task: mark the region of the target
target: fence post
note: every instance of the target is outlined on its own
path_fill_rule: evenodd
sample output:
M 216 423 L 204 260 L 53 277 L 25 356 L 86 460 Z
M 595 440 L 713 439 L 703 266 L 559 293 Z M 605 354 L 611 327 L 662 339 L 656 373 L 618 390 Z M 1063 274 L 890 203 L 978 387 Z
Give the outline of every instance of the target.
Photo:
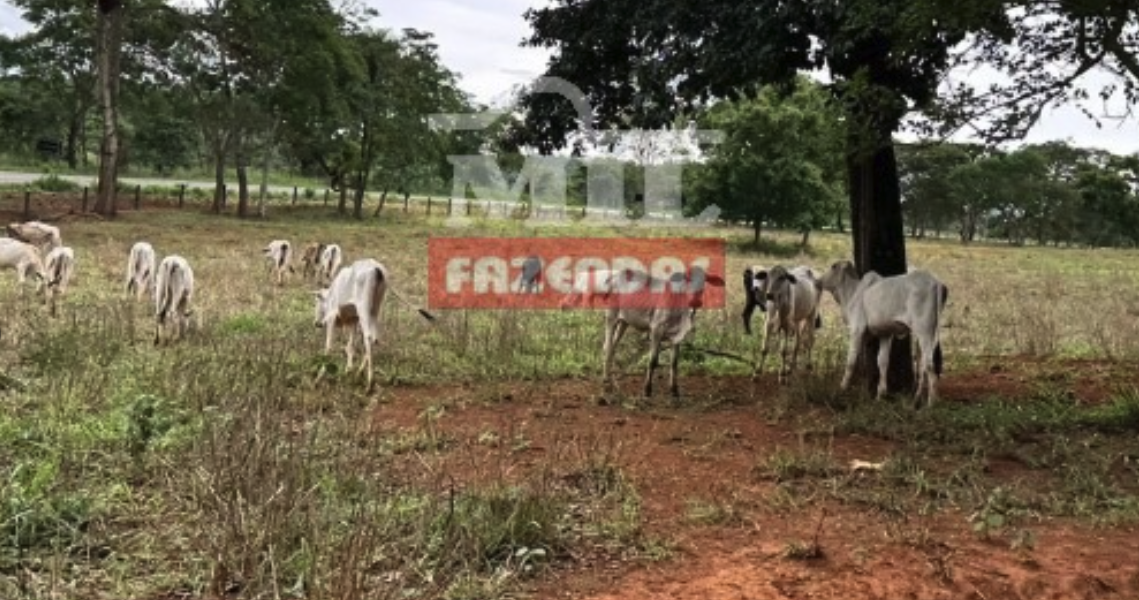
M 179 209 L 183 208 L 185 191 L 186 191 L 186 185 L 184 182 L 180 187 L 179 195 L 178 200 L 178 207 Z
M 26 189 L 24 197 L 23 217 L 25 221 L 30 220 L 30 207 L 31 191 Z
M 447 216 L 451 216 L 452 212 L 452 208 L 453 198 L 449 197 L 447 203 Z
M 136 188 L 134 198 L 134 208 L 136 211 L 140 209 L 140 204 L 141 184 L 136 184 Z
M 409 200 L 410 196 L 406 194 L 405 193 L 403 210 L 406 214 L 408 212 L 408 208 Z
M 330 190 L 326 188 L 323 201 L 324 205 L 327 206 L 329 201 Z
M 222 195 L 221 210 L 225 211 L 228 201 L 228 187 L 226 184 L 222 184 Z
M 431 213 L 432 203 L 432 198 L 429 196 L 427 200 L 427 214 L 429 217 Z
M 466 211 L 465 211 L 467 216 L 470 216 L 471 212 L 471 203 L 469 199 L 467 199 L 466 202 Z
M 292 204 L 296 204 L 298 200 L 298 187 L 294 185 L 293 191 Z
M 84 186 L 82 196 L 82 202 L 81 206 L 82 208 L 81 212 L 86 214 L 88 206 L 88 196 L 89 188 L 86 186 Z

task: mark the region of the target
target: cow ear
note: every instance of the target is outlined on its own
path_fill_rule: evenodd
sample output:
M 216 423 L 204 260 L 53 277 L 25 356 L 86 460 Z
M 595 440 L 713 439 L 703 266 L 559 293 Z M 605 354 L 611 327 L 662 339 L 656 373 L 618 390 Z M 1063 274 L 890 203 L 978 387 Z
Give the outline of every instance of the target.
M 768 276 L 768 272 L 765 270 L 761 270 L 755 274 L 755 279 L 758 280 L 763 281 L 767 280 Z
M 782 278 L 792 284 L 796 284 L 799 282 L 798 281 L 793 275 L 789 274 L 785 274 Z
M 705 276 L 705 282 L 709 285 L 713 286 L 722 287 L 726 284 L 723 278 L 717 275 L 710 274 Z

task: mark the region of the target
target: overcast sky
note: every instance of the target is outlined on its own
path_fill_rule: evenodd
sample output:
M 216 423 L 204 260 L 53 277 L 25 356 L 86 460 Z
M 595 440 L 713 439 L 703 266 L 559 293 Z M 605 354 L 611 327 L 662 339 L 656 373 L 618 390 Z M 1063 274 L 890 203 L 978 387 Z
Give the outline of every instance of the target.
M 472 93 L 479 102 L 492 102 L 504 98 L 513 85 L 525 82 L 542 73 L 547 56 L 543 50 L 519 47 L 519 42 L 530 32 L 521 14 L 529 7 L 545 5 L 548 0 L 364 0 L 380 12 L 379 25 L 398 31 L 406 26 L 431 31 L 436 35 L 442 60 L 450 68 L 460 74 L 463 88 Z M 1104 148 L 1119 153 L 1139 153 L 1139 123 L 1133 120 L 1122 124 L 1107 121 L 1101 130 L 1074 107 L 1066 107 L 1047 113 L 1028 138 L 1029 142 L 1064 139 L 1081 146 Z M 18 12 L 7 0 L 0 0 L 0 33 L 18 33 L 27 29 Z

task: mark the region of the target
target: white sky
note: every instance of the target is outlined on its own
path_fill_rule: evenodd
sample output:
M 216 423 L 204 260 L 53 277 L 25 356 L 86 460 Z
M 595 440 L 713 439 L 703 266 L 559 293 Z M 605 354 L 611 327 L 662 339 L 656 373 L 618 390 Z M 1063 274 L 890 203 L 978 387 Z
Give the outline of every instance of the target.
M 442 61 L 451 69 L 460 74 L 462 87 L 473 94 L 478 101 L 488 103 L 503 99 L 514 85 L 528 81 L 544 72 L 547 55 L 542 49 L 520 48 L 519 43 L 530 31 L 521 14 L 528 8 L 546 5 L 549 0 L 363 0 L 380 12 L 379 25 L 397 31 L 407 26 L 435 33 Z M 1025 141 L 1067 140 L 1075 145 L 1101 148 L 1124 154 L 1139 152 L 1139 122 L 1133 120 L 1123 123 L 1107 121 L 1101 130 L 1075 107 L 1064 107 L 1047 113 Z M 17 10 L 6 0 L 0 0 L 0 33 L 12 34 L 28 30 Z

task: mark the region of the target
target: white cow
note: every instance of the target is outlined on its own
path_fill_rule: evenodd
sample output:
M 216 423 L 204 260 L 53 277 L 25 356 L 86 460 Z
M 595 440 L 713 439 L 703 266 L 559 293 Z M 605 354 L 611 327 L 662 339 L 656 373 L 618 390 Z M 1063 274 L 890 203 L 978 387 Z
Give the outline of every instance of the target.
M 15 269 L 20 287 L 20 294 L 23 295 L 25 289 L 24 285 L 29 276 L 37 278 L 37 292 L 44 290 L 48 279 L 40 250 L 31 244 L 12 238 L 0 238 L 0 269 Z
M 278 286 L 283 285 L 286 276 L 286 272 L 291 273 L 295 271 L 292 265 L 292 260 L 293 252 L 291 243 L 286 240 L 273 240 L 263 250 L 266 259 L 270 264 L 270 271 L 275 278 Z
M 126 272 L 125 291 L 128 297 L 133 294 L 138 301 L 152 289 L 157 272 L 157 260 L 155 251 L 150 243 L 143 241 L 134 243 L 130 251 Z
M 74 251 L 70 247 L 60 246 L 49 251 L 46 260 L 46 273 L 47 277 L 46 292 L 50 315 L 55 317 L 57 310 L 57 302 L 66 292 L 73 274 L 75 263 Z
M 325 246 L 323 243 L 315 242 L 311 242 L 306 245 L 302 251 L 301 259 L 302 269 L 302 278 L 307 281 L 318 276 L 318 268 L 321 255 Z
M 366 371 L 368 390 L 372 389 L 373 374 L 372 347 L 378 339 L 380 312 L 385 296 L 389 291 L 401 302 L 417 310 L 426 319 L 432 321 L 436 318 L 426 310 L 412 306 L 392 287 L 390 277 L 385 267 L 374 259 L 361 259 L 339 271 L 329 287 L 315 292 L 315 327 L 324 328 L 326 333 L 324 352 L 331 353 L 334 333 L 337 328 L 347 328 L 348 340 L 345 349 L 347 357 L 347 369 L 351 369 L 354 361 L 354 346 L 356 329 L 361 331 L 365 357 L 358 369 Z
M 317 268 L 317 281 L 322 285 L 327 285 L 335 278 L 343 260 L 343 254 L 340 246 L 336 244 L 326 244 L 320 252 Z
M 22 223 L 11 223 L 6 228 L 8 235 L 16 239 L 38 247 L 42 253 L 63 245 L 59 228 L 39 221 L 30 221 Z
M 680 347 L 693 330 L 695 313 L 702 304 L 705 285 L 724 286 L 723 278 L 707 274 L 698 269 L 688 274 L 678 273 L 667 281 L 651 277 L 646 273 L 627 269 L 619 272 L 609 272 L 585 299 L 590 305 L 596 300 L 603 300 L 607 306 L 603 352 L 603 385 L 610 387 L 614 386 L 612 365 L 616 347 L 629 327 L 649 334 L 650 349 L 649 364 L 643 388 L 644 397 L 651 397 L 654 377 L 662 347 L 667 342 L 671 347 L 669 382 L 670 395 L 674 398 L 679 398 L 678 375 Z M 664 294 L 630 293 L 636 290 L 649 290 L 653 289 L 667 290 Z
M 154 294 L 156 315 L 156 323 L 154 344 L 159 345 L 162 340 L 162 332 L 172 322 L 175 331 L 172 339 L 180 339 L 187 329 L 193 312 L 191 307 L 194 290 L 194 277 L 193 272 L 187 260 L 179 255 L 170 255 L 163 259 L 158 267 Z
M 851 335 L 845 373 L 841 385 L 844 390 L 848 388 L 866 336 L 877 337 L 880 343 L 878 357 L 879 379 L 877 393 L 879 397 L 885 394 L 891 346 L 894 338 L 906 338 L 911 334 L 917 339 L 920 352 L 916 397 L 920 398 L 924 389 L 928 390 L 927 403 L 931 406 L 937 399 L 937 382 L 942 370 L 942 354 L 939 329 L 940 317 L 948 296 L 948 288 L 926 270 L 915 270 L 903 275 L 883 277 L 872 271 L 859 278 L 854 265 L 849 261 L 839 261 L 819 280 L 823 289 L 830 292 L 840 306 Z
M 782 340 L 781 351 L 782 363 L 778 378 L 781 383 L 793 373 L 801 347 L 806 353 L 806 369 L 811 370 L 815 330 L 821 326 L 819 308 L 822 292 L 818 279 L 809 267 L 799 265 L 789 270 L 780 265 L 769 270 L 759 267 L 745 268 L 744 277 L 748 299 L 743 316 L 746 333 L 751 334 L 750 320 L 756 306 L 766 313 L 766 319 L 760 359 L 752 376 L 762 371 L 774 336 L 781 334 Z M 792 336 L 796 340 L 788 362 L 788 341 Z

